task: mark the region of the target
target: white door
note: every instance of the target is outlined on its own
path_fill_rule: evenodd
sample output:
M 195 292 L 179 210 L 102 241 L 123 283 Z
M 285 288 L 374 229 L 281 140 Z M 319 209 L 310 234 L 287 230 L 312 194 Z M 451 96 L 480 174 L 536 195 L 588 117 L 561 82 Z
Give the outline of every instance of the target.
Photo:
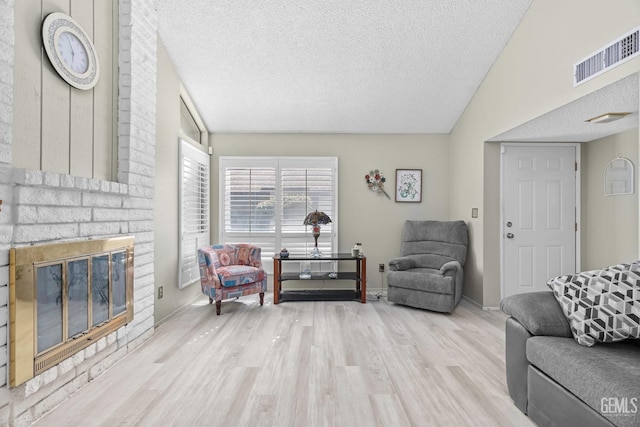
M 577 227 L 576 213 L 577 165 L 577 145 L 534 145 L 524 146 L 502 145 L 502 204 L 503 208 L 502 227 L 503 250 L 502 265 L 502 296 L 528 292 L 550 290 L 546 285 L 547 279 L 563 274 L 573 273 L 577 270 L 576 257 Z

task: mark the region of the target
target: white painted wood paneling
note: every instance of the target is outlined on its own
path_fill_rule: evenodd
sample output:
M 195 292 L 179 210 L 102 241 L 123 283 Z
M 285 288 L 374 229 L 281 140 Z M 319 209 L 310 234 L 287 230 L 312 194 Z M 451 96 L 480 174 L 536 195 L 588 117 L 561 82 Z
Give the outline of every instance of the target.
M 41 170 L 69 174 L 70 135 L 70 97 L 71 89 L 69 85 L 59 77 L 46 56 L 43 53 L 42 70 L 42 120 L 41 141 L 42 159 Z M 45 0 L 42 5 L 43 17 L 55 11 L 69 14 L 69 0 Z
M 12 149 L 13 164 L 17 166 L 32 169 L 40 169 L 41 165 L 41 106 L 42 92 L 41 81 L 43 53 L 40 26 L 42 21 L 41 0 L 23 0 L 15 2 L 15 21 L 24 24 L 15 26 L 15 56 L 13 120 L 14 120 L 13 133 L 14 143 Z
M 94 110 L 94 90 L 87 91 L 74 89 L 70 89 L 70 147 L 69 174 L 76 176 L 93 177 L 93 153 L 94 137 L 93 132 Z M 70 13 L 80 23 L 91 39 L 95 39 L 94 30 L 94 11 L 93 2 L 82 0 L 71 0 Z
M 114 181 L 116 175 L 117 143 L 116 119 L 117 115 L 117 0 L 22 0 L 16 3 L 16 21 L 28 24 L 16 26 L 16 76 L 14 112 L 15 122 L 14 130 L 13 165 L 18 167 Z M 72 88 L 61 79 L 51 65 L 42 47 L 41 23 L 45 16 L 53 11 L 68 13 L 82 25 L 92 39 L 97 50 L 100 62 L 101 76 L 99 83 L 93 90 L 85 91 Z

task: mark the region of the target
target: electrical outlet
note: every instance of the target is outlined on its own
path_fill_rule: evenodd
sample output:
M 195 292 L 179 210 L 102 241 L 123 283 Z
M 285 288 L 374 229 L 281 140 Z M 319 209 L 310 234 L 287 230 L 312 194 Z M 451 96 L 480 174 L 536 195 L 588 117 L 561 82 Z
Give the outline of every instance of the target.
M 158 299 L 162 299 L 163 297 L 163 287 L 161 286 L 159 287 L 158 288 Z
M 381 273 L 385 271 L 385 264 L 379 264 L 379 272 L 381 272 Z

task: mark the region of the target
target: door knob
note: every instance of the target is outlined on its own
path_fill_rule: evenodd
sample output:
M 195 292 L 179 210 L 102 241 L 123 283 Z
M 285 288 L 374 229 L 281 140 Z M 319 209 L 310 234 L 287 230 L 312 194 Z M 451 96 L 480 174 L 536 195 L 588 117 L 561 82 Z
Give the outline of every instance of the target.
M 514 234 L 512 233 L 507 233 L 506 237 L 510 239 L 514 238 Z

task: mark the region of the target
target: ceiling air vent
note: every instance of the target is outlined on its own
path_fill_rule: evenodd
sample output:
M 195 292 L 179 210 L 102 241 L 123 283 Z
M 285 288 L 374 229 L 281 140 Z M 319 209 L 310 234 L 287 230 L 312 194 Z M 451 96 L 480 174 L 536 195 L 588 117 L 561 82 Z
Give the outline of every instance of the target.
M 605 47 L 595 52 L 574 65 L 574 87 L 608 70 L 617 66 L 634 57 L 638 56 L 640 49 L 640 26 Z

